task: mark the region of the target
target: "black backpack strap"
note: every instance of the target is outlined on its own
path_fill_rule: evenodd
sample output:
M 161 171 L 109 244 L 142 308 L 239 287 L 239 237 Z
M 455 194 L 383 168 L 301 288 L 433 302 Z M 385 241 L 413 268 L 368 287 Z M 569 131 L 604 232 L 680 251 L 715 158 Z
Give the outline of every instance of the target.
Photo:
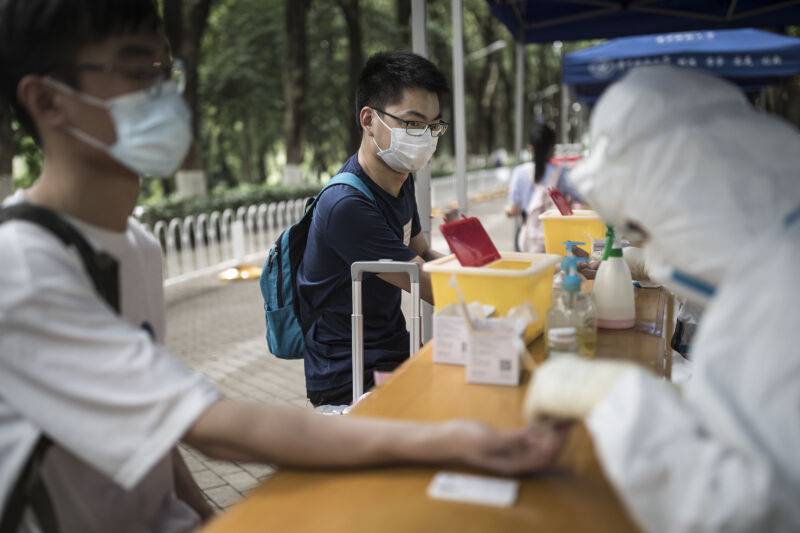
M 28 203 L 20 203 L 0 209 L 0 223 L 10 220 L 23 220 L 37 224 L 47 229 L 56 236 L 67 246 L 74 246 L 79 253 L 86 269 L 97 291 L 102 297 L 115 311 L 119 312 L 118 269 L 118 264 L 115 258 L 104 252 L 94 250 L 79 231 L 71 224 L 54 212 L 46 208 Z
M 31 506 L 41 529 L 45 532 L 57 532 L 58 528 L 52 503 L 40 473 L 45 454 L 53 443 L 49 438 L 42 436 L 39 440 L 27 460 L 8 497 L 0 523 L 0 533 L 17 533 L 27 506 Z
M 115 258 L 104 252 L 94 250 L 79 231 L 72 225 L 56 213 L 46 208 L 28 203 L 20 203 L 0 209 L 0 223 L 12 220 L 22 220 L 37 224 L 46 229 L 56 236 L 67 246 L 74 246 L 78 252 L 97 292 L 119 314 L 118 264 Z M 59 532 L 53 505 L 41 475 L 41 469 L 45 455 L 53 443 L 49 437 L 41 436 L 26 462 L 8 497 L 0 522 L 0 533 L 17 533 L 27 506 L 31 507 L 42 530 L 47 533 Z

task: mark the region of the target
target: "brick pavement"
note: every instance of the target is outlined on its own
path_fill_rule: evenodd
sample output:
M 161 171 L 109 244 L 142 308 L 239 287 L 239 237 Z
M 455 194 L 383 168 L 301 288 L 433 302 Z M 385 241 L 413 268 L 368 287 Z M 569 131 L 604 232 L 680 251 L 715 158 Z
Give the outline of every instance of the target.
M 222 282 L 214 278 L 204 278 L 167 288 L 165 296 L 167 307 L 167 348 L 188 366 L 203 374 L 228 397 L 310 408 L 305 397 L 305 387 L 302 361 L 282 361 L 267 352 L 263 306 L 257 280 L 248 281 Z M 237 502 L 274 471 L 270 466 L 234 463 L 209 459 L 195 450 L 180 447 L 186 463 L 209 502 L 219 511 Z M 505 198 L 495 197 L 488 201 L 472 204 L 470 214 L 480 217 L 490 235 L 500 250 L 513 249 L 513 223 L 502 215 Z M 434 229 L 433 248 L 445 251 L 447 247 L 438 230 Z
M 221 282 L 213 278 L 206 278 L 167 288 L 167 348 L 188 366 L 203 374 L 227 396 L 277 404 L 285 404 L 307 407 L 302 361 L 282 361 L 267 353 L 263 306 L 257 281 Z M 235 503 L 272 473 L 273 469 L 266 465 L 233 463 L 209 459 L 195 450 L 181 447 L 181 452 L 189 468 L 209 502 L 219 511 Z

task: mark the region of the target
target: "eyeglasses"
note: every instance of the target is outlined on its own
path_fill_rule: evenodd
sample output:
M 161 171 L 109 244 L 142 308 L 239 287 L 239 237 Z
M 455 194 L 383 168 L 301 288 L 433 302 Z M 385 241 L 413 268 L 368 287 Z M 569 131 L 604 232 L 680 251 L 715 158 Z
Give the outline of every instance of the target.
M 376 111 L 392 118 L 405 124 L 405 128 L 407 133 L 412 136 L 421 136 L 430 129 L 431 137 L 441 137 L 446 131 L 449 125 L 446 121 L 440 120 L 431 124 L 420 121 L 411 121 L 403 119 L 380 109 L 372 108 Z
M 110 63 L 105 64 L 97 63 L 80 63 L 73 67 L 78 70 L 117 73 L 133 81 L 140 82 L 147 85 L 147 93 L 154 96 L 160 94 L 163 84 L 170 81 L 175 82 L 179 93 L 183 94 L 186 84 L 186 72 L 183 61 L 179 59 L 175 59 L 169 62 L 156 61 L 149 64 L 142 64 Z

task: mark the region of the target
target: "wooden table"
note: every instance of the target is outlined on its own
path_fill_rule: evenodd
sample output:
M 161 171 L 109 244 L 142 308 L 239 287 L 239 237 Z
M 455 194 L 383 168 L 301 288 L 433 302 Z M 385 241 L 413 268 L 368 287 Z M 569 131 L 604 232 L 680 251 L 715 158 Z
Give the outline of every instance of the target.
M 574 429 L 556 468 L 550 471 L 522 478 L 518 502 L 510 509 L 430 500 L 426 495 L 427 486 L 439 468 L 409 467 L 370 468 L 353 471 L 322 471 L 284 470 L 276 474 L 241 502 L 214 520 L 205 531 L 212 532 L 274 531 L 279 532 L 414 532 L 418 531 L 453 532 L 623 532 L 636 530 L 604 476 L 595 458 L 590 439 L 584 427 Z M 464 367 L 432 363 L 432 343 L 428 343 L 420 352 L 395 371 L 389 379 L 355 407 L 350 415 L 425 421 L 436 421 L 462 417 L 482 420 L 499 428 L 516 428 L 525 425 L 520 410 L 526 388 L 466 384 Z M 664 364 L 663 314 L 665 299 L 663 289 L 645 289 L 637 291 L 637 324 L 634 329 L 614 332 L 600 330 L 598 338 L 598 357 L 618 357 L 633 360 L 663 374 Z M 535 359 L 544 360 L 544 348 L 541 337 L 530 346 Z

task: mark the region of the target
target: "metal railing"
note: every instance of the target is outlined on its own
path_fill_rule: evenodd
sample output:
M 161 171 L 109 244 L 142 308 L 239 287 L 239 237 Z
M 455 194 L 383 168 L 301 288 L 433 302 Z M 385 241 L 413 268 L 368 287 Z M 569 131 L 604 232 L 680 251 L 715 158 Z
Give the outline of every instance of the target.
M 264 203 L 226 210 L 158 221 L 151 227 L 145 226 L 161 244 L 164 255 L 164 274 L 166 286 L 172 285 L 210 274 L 251 261 L 263 261 L 268 250 L 281 233 L 302 217 L 307 198 L 268 203 Z M 468 173 L 468 188 L 470 195 L 487 193 L 507 185 L 510 173 L 509 168 L 502 168 L 481 170 Z M 432 206 L 445 207 L 456 198 L 455 176 L 432 179 Z

